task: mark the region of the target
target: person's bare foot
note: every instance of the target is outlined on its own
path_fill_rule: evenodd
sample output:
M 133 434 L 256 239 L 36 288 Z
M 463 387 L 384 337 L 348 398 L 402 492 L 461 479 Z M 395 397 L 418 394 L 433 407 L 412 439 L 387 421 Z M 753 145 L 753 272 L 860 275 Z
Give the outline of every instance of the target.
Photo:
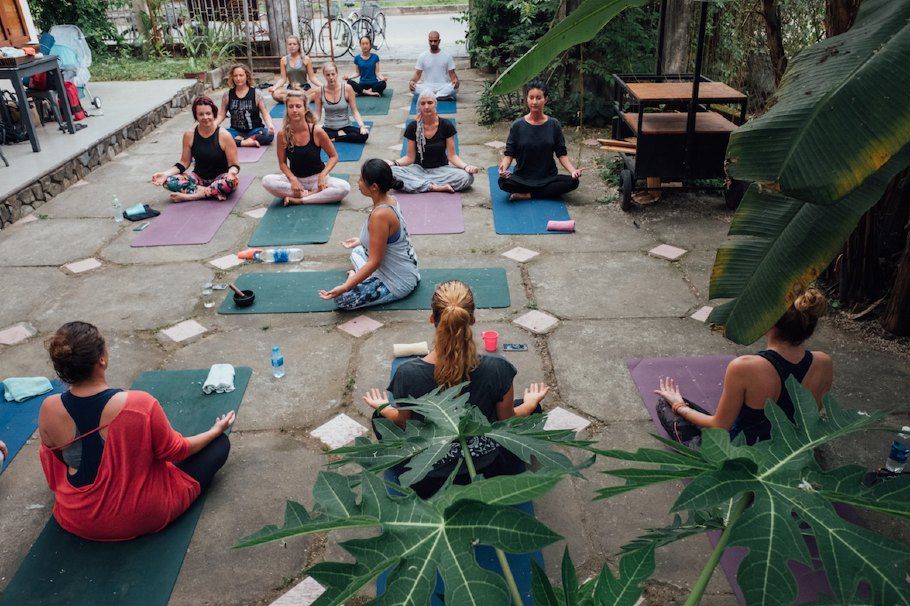
M 304 190 L 300 197 L 294 197 L 290 196 L 283 198 L 283 206 L 296 205 L 303 204 L 305 198 L 311 195 L 311 192 Z
M 527 200 L 531 199 L 531 193 L 512 193 L 509 197 L 509 201 L 516 201 Z
M 372 90 L 373 89 L 364 89 L 363 93 L 368 96 L 381 96 L 381 94 Z
M 257 147 L 257 148 L 261 146 L 258 140 L 251 138 L 244 139 L 241 143 L 241 147 Z
M 454 188 L 450 185 L 430 185 L 430 191 L 434 192 L 438 192 L 455 193 Z
M 199 200 L 207 196 L 206 195 L 205 192 L 200 192 L 196 191 L 198 192 L 192 194 L 180 192 L 175 192 L 170 194 L 169 197 L 172 202 L 176 203 Z

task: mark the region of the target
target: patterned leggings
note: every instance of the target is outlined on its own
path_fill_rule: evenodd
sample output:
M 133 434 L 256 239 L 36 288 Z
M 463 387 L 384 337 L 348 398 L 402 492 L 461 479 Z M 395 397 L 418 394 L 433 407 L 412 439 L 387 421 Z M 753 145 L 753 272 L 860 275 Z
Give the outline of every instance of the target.
M 235 184 L 232 180 L 228 179 L 228 174 L 224 173 L 213 179 L 203 179 L 193 172 L 169 176 L 165 182 L 164 187 L 171 192 L 192 194 L 196 192 L 198 187 L 206 187 L 211 190 L 207 197 L 228 196 L 235 191 Z
M 393 301 L 399 298 L 392 294 L 384 283 L 376 277 L 370 277 L 346 292 L 336 297 L 334 301 L 338 309 L 348 311 L 370 306 L 378 305 Z M 356 272 L 367 262 L 366 252 L 362 245 L 352 249 L 351 260 Z

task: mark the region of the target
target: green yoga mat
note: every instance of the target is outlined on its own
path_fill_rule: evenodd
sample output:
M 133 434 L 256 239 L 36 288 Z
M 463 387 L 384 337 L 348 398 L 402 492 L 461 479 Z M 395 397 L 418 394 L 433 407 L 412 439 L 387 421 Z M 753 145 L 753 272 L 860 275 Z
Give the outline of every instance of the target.
M 281 199 L 276 198 L 260 221 L 249 242 L 249 246 L 279 246 L 311 244 L 321 244 L 329 241 L 340 203 L 283 206 Z M 349 175 L 332 173 L 331 176 L 348 181 Z
M 390 104 L 394 94 L 394 90 L 389 88 L 384 91 L 382 95 L 378 97 L 372 96 L 358 96 L 356 99 L 357 108 L 362 115 L 388 115 L 390 108 Z
M 29 551 L 12 580 L 0 596 L 1 606 L 68 606 L 76 604 L 114 606 L 166 606 L 170 597 L 203 507 L 204 493 L 186 512 L 163 531 L 126 542 L 94 542 L 81 539 L 65 531 L 51 518 Z M 202 386 L 209 369 L 146 372 L 137 379 L 131 389 L 148 391 L 160 401 L 173 428 L 187 436 L 209 429 L 217 416 L 239 408 L 252 373 L 249 367 L 235 367 L 235 392 L 220 394 L 203 395 Z
M 232 296 L 227 296 L 218 310 L 218 314 L 254 314 L 323 312 L 335 310 L 334 301 L 321 299 L 318 293 L 342 283 L 346 278 L 346 271 L 312 271 L 282 272 L 243 273 L 235 282 L 240 289 L 251 289 L 255 291 L 256 297 L 254 305 L 247 308 L 239 308 L 234 304 Z M 437 284 L 449 280 L 459 280 L 469 285 L 474 292 L 476 308 L 506 308 L 511 304 L 506 273 L 503 268 L 453 268 L 449 269 L 420 269 L 421 281 L 413 293 L 404 299 L 383 305 L 369 307 L 369 311 L 430 309 L 431 298 Z

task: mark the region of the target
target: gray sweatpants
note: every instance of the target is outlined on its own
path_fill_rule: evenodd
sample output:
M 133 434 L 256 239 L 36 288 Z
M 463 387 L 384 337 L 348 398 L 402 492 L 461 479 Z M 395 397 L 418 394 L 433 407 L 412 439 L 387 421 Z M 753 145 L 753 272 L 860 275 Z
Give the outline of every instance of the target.
M 425 169 L 418 164 L 401 167 L 392 166 L 393 175 L 404 183 L 403 191 L 410 193 L 421 193 L 429 190 L 432 185 L 451 185 L 455 191 L 462 191 L 473 184 L 474 176 L 464 170 L 450 165 L 429 169 Z

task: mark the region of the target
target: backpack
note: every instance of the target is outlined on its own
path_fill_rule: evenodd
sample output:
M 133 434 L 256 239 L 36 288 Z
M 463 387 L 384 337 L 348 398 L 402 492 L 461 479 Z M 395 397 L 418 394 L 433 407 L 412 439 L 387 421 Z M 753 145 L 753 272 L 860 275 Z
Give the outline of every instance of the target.
M 87 116 L 80 102 L 78 90 L 74 83 L 70 82 L 64 82 L 64 84 L 66 95 L 74 121 L 80 121 L 86 119 Z M 60 98 L 61 109 L 64 100 Z
M 0 129 L 0 143 L 5 144 L 19 143 L 28 139 L 28 135 L 25 126 L 21 124 L 20 117 L 20 110 L 15 97 L 10 91 L 0 91 L 0 100 L 5 106 L 0 112 L 3 117 L 2 126 Z

